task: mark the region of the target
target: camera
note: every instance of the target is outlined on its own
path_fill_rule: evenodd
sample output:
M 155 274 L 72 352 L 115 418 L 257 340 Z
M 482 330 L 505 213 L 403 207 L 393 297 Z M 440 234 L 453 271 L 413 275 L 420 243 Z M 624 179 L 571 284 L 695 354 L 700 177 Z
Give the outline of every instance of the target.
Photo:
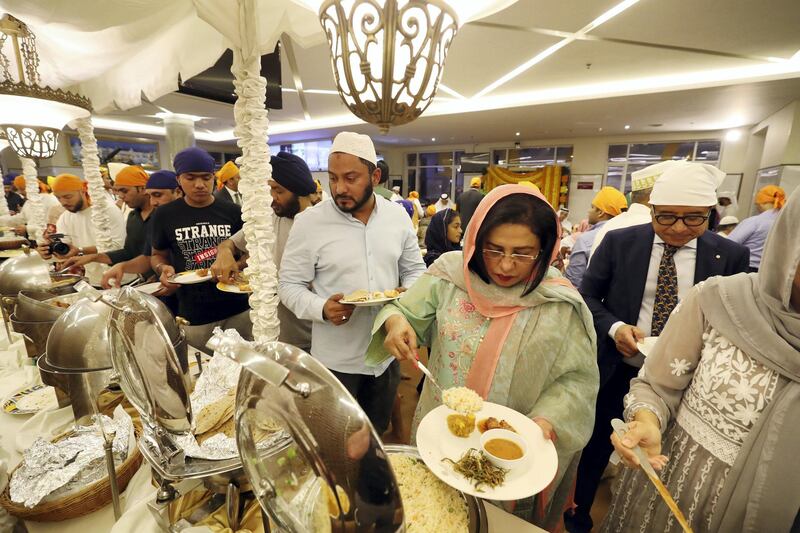
M 53 234 L 49 236 L 50 243 L 49 246 L 49 253 L 61 256 L 68 254 L 70 250 L 70 245 L 62 241 L 64 234 Z

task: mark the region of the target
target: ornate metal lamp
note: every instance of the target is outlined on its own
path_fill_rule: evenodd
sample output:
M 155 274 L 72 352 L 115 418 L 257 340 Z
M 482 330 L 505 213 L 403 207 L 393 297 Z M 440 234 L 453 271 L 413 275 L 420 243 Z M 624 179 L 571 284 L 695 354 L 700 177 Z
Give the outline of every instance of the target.
M 0 21 L 0 69 L 2 73 L 0 84 L 0 128 L 8 142 L 20 157 L 32 159 L 42 159 L 52 157 L 57 150 L 59 133 L 67 123 L 75 119 L 90 116 L 91 106 L 89 100 L 76 94 L 41 86 L 38 69 L 39 59 L 36 47 L 35 37 L 24 23 L 6 13 Z M 6 45 L 10 37 L 12 54 L 6 55 Z
M 446 0 L 387 0 L 381 3 L 370 0 L 324 0 L 319 7 L 319 16 L 330 46 L 333 71 L 340 96 L 351 111 L 364 121 L 378 125 L 384 135 L 392 125 L 401 125 L 417 119 L 430 104 L 436 92 L 449 46 L 458 31 L 459 19 L 455 8 Z

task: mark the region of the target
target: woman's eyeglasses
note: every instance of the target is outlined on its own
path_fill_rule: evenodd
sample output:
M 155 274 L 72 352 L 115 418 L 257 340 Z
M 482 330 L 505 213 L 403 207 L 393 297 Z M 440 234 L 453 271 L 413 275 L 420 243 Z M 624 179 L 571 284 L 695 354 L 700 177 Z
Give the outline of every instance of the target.
M 534 256 L 522 254 L 507 254 L 504 252 L 499 250 L 483 249 L 482 252 L 485 258 L 492 261 L 499 262 L 505 257 L 508 256 L 514 263 L 527 264 L 531 264 L 535 262 L 538 257 L 538 254 Z
M 692 215 L 680 216 L 668 214 L 654 214 L 654 218 L 657 223 L 664 226 L 672 226 L 680 219 L 686 227 L 697 227 L 701 226 L 709 219 L 710 213 L 707 215 Z

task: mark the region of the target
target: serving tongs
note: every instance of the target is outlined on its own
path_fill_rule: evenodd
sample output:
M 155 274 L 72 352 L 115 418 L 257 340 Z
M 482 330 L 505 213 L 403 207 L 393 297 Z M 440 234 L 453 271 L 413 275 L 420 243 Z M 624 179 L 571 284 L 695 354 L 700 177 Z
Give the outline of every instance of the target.
M 653 467 L 650 463 L 646 454 L 637 444 L 631 450 L 636 455 L 641 467 L 662 498 L 678 521 L 685 533 L 693 533 L 692 529 L 682 512 L 679 508 Z M 623 421 L 619 419 L 613 419 L 611 422 L 612 428 L 617 436 L 622 439 L 629 430 L 628 425 Z

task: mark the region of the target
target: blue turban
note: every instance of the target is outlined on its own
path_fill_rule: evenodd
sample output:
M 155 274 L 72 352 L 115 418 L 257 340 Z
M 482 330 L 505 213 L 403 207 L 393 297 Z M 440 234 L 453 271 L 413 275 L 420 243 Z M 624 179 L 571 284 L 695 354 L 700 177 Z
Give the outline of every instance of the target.
M 159 170 L 150 175 L 145 187 L 147 189 L 167 189 L 172 190 L 176 189 L 178 185 L 176 173 L 168 170 Z
M 405 210 L 409 216 L 413 219 L 414 211 L 414 206 L 412 202 L 408 200 L 398 200 L 394 203 L 397 203 L 401 205 Z
M 287 152 L 280 152 L 276 155 L 271 157 L 270 162 L 272 169 L 272 174 L 271 178 L 277 182 L 286 189 L 299 196 L 307 196 L 316 192 L 317 188 L 309 168 L 304 160 L 298 156 Z
M 173 166 L 177 175 L 185 173 L 196 172 L 213 173 L 214 171 L 216 162 L 210 154 L 204 150 L 196 147 L 189 147 L 177 153 L 174 158 Z
M 12 185 L 14 180 L 17 175 L 13 173 L 9 173 L 4 176 L 3 177 L 3 184 L 6 185 Z

